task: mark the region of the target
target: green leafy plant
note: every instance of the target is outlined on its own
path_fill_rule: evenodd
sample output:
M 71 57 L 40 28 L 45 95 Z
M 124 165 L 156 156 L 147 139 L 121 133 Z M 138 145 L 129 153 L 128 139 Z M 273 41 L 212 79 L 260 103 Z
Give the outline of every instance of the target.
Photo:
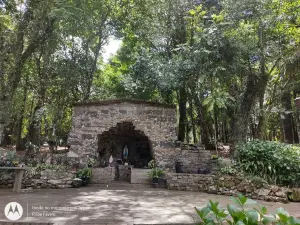
M 153 160 L 152 160 L 148 163 L 148 167 L 151 168 L 151 169 L 156 167 L 155 161 Z
M 94 167 L 96 164 L 96 159 L 92 157 L 88 157 L 88 161 L 87 162 L 89 167 Z
M 239 171 L 235 168 L 231 166 L 225 166 L 220 169 L 221 173 L 227 175 L 231 175 L 233 176 L 237 174 L 238 172 Z
M 195 208 L 196 211 L 201 220 L 200 225 L 220 225 L 224 224 L 235 225 L 300 225 L 300 220 L 297 219 L 289 215 L 285 210 L 281 208 L 277 210 L 276 214 L 270 215 L 267 211 L 266 207 L 259 205 L 254 201 L 240 194 L 235 198 L 231 198 L 235 205 L 228 204 L 226 208 L 222 208 L 218 202 L 214 202 L 210 200 L 206 207 L 200 208 L 202 209 Z M 249 205 L 254 205 L 255 203 L 258 207 L 251 209 L 245 208 Z
M 282 143 L 267 141 L 254 140 L 242 145 L 237 146 L 237 159 L 239 166 L 247 175 L 258 176 L 262 178 L 267 181 L 271 184 L 277 184 L 291 186 L 299 186 L 300 182 L 300 148 L 295 146 L 283 144 Z
M 211 154 L 211 159 L 218 159 L 218 155 L 214 154 L 212 156 Z
M 84 168 L 79 170 L 78 170 L 76 174 L 76 178 L 78 178 L 82 180 L 83 182 L 83 184 L 87 184 L 89 181 L 92 175 L 92 170 L 89 168 Z
M 164 172 L 161 168 L 155 167 L 154 168 L 153 167 L 149 173 L 149 176 L 152 178 L 161 178 L 164 174 Z
M 8 152 L 3 154 L 2 157 L 0 154 L 0 166 L 15 167 L 19 165 L 20 161 L 21 161 L 19 156 L 17 155 L 15 151 L 8 151 Z
M 266 184 L 268 184 L 268 182 L 264 179 L 258 176 L 246 176 L 247 179 L 251 181 L 251 182 L 257 186 L 262 186 Z

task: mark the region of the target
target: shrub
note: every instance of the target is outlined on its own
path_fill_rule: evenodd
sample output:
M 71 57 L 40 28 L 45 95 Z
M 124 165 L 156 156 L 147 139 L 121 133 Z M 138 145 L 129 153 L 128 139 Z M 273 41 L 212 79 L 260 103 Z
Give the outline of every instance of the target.
M 237 198 L 231 198 L 232 200 L 237 206 L 229 204 L 227 205 L 227 209 L 221 208 L 218 202 L 209 201 L 206 207 L 199 209 L 195 208 L 195 209 L 202 222 L 199 224 L 204 225 L 220 225 L 224 224 L 237 225 L 269 225 L 273 224 L 280 225 L 300 225 L 300 220 L 297 219 L 291 216 L 282 208 L 278 209 L 276 215 L 268 215 L 266 207 L 259 205 L 258 204 L 259 208 L 250 209 L 246 209 L 246 206 L 252 204 L 256 204 L 258 203 L 240 194 Z
M 17 166 L 18 166 L 20 162 L 20 158 L 16 153 L 15 151 L 7 151 L 9 152 L 2 154 L 4 155 L 0 155 L 0 166 L 12 167 Z
M 76 174 L 76 178 L 77 178 L 81 179 L 83 184 L 87 184 L 88 183 L 90 179 L 92 174 L 92 170 L 89 168 L 84 168 L 79 170 L 78 170 Z
M 214 154 L 211 155 L 211 159 L 215 160 L 213 159 L 218 159 L 218 155 Z
M 292 186 L 298 186 L 300 181 L 300 148 L 295 146 L 283 144 L 282 143 L 267 141 L 254 140 L 236 147 L 237 153 L 237 160 L 242 171 L 249 175 L 258 176 L 266 180 L 270 183 L 277 184 Z
M 151 169 L 156 167 L 156 164 L 154 160 L 152 160 L 148 163 L 148 167 L 151 168 Z
M 257 186 L 263 186 L 264 184 L 268 184 L 268 182 L 262 178 L 257 176 L 247 176 L 246 178 L 251 181 L 251 182 Z
M 222 167 L 220 171 L 221 171 L 222 174 L 229 175 L 233 175 L 233 176 L 237 174 L 238 173 L 237 169 L 231 166 L 226 166 Z
M 157 167 L 154 167 L 154 169 L 153 167 L 149 173 L 149 176 L 152 178 L 159 178 L 163 176 L 164 175 L 164 171 L 161 169 Z

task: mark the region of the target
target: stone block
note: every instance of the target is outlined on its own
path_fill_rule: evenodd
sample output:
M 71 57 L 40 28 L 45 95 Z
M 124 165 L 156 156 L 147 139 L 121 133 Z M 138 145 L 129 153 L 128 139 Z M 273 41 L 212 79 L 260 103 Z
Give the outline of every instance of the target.
M 119 113 L 122 114 L 127 114 L 127 110 L 121 110 L 120 108 Z
M 57 185 L 62 183 L 62 181 L 60 180 L 56 180 L 50 179 L 52 180 L 48 180 L 49 185 L 50 184 Z
M 82 140 L 85 140 L 94 139 L 94 136 L 91 134 L 82 134 Z
M 288 193 L 288 196 L 290 200 L 297 202 L 300 202 L 300 188 L 295 188 L 291 189 Z
M 13 184 L 14 182 L 14 180 L 12 179 L 8 180 L 7 181 L 8 184 Z
M 258 195 L 262 196 L 266 196 L 269 195 L 270 191 L 269 189 L 266 189 L 262 188 L 264 189 L 259 189 L 258 191 Z
M 213 194 L 217 194 L 218 190 L 217 192 L 217 187 L 215 186 L 209 186 L 208 191 L 208 193 Z

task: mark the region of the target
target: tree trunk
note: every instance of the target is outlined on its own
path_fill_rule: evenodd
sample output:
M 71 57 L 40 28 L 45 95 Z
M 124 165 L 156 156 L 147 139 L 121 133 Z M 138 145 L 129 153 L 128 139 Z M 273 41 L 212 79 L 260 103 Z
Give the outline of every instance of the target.
M 224 119 L 225 123 L 224 121 L 224 125 L 225 131 L 224 129 L 225 139 L 225 143 L 229 143 L 229 139 L 230 139 L 229 135 L 230 131 L 229 133 L 229 127 L 228 129 L 229 124 L 228 124 L 227 120 Z
M 181 88 L 179 91 L 179 126 L 178 137 L 178 141 L 184 142 L 185 138 L 186 118 L 186 113 L 187 109 L 186 105 L 187 101 L 186 91 L 185 88 Z
M 232 138 L 233 145 L 234 145 L 240 142 L 245 142 L 247 139 L 248 126 L 249 124 L 250 116 L 254 106 L 256 97 L 256 89 L 255 74 L 249 73 L 251 74 L 248 74 L 245 91 L 244 91 L 241 102 L 236 115 L 236 119 L 233 121 Z
M 295 120 L 296 121 L 294 117 L 293 118 L 293 129 L 294 143 L 298 144 L 299 143 L 299 139 L 297 127 Z
M 16 150 L 24 150 L 25 148 L 25 147 L 22 142 L 22 131 L 23 123 L 25 108 L 27 97 L 27 89 L 28 83 L 27 85 L 27 80 L 26 78 L 25 87 L 24 85 L 23 100 L 22 107 L 20 112 L 20 116 L 17 122 L 17 128 L 16 145 Z
M 190 127 L 188 123 L 186 125 L 186 142 L 189 143 L 190 143 L 190 136 L 189 135 L 190 131 Z
M 5 100 L 1 100 L 1 97 L 3 98 L 2 99 L 5 98 L 5 97 L 0 96 L 0 145 L 2 145 L 2 142 L 4 137 L 5 131 L 5 127 L 8 123 L 7 124 L 8 112 L 8 102 Z
M 194 117 L 193 112 L 193 101 L 190 95 L 189 100 L 189 114 L 191 122 L 193 137 L 193 143 L 197 143 L 197 138 L 196 129 Z
M 213 135 L 212 134 L 212 130 L 208 122 L 205 118 L 206 112 L 204 108 L 201 103 L 201 101 L 199 97 L 196 97 L 196 103 L 198 115 L 198 121 L 200 128 L 201 137 L 200 139 L 202 144 L 204 144 L 206 149 L 213 150 L 214 150 L 214 147 L 210 140 Z
M 284 109 L 284 111 L 281 116 L 282 120 L 283 130 L 284 142 L 286 143 L 293 144 L 294 142 L 294 134 L 293 129 L 294 131 L 293 119 L 292 110 L 291 97 L 291 93 L 289 92 L 283 92 L 282 96 L 281 97 L 281 102 Z

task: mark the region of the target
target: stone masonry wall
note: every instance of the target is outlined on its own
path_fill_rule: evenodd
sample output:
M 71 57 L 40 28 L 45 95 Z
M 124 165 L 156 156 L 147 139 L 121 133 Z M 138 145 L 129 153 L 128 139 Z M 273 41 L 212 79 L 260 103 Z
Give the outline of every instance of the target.
M 108 131 L 111 127 L 115 127 L 117 123 L 126 122 L 132 122 L 135 127 L 135 130 L 143 131 L 149 139 L 152 153 L 154 158 L 159 165 L 168 168 L 174 168 L 174 161 L 176 133 L 176 107 L 174 106 L 145 102 L 129 100 L 114 100 L 110 101 L 95 102 L 78 104 L 74 107 L 72 129 L 68 141 L 70 148 L 69 157 L 76 157 L 80 159 L 81 163 L 85 163 L 87 156 L 97 156 L 97 135 L 101 134 L 105 131 Z
M 104 184 L 111 183 L 114 179 L 115 181 L 115 168 L 113 167 L 107 167 L 105 168 L 92 168 L 92 175 L 90 181 L 91 184 Z
M 212 171 L 211 154 L 209 150 L 205 150 L 204 147 L 193 144 L 189 144 L 183 143 L 179 146 L 181 147 L 176 148 L 176 156 L 174 160 L 174 161 L 178 161 L 182 163 L 183 167 L 183 172 L 186 173 L 197 173 L 199 169 Z
M 43 188 L 68 188 L 72 187 L 72 180 L 73 180 L 75 176 L 75 172 L 71 172 L 48 170 L 43 170 L 45 171 L 36 172 L 30 171 L 26 171 L 24 178 L 23 176 L 22 184 L 22 188 L 32 188 L 36 189 Z M 12 188 L 14 183 L 15 173 L 14 171 L 2 171 L 0 174 L 0 188 Z
M 287 202 L 287 194 L 288 190 L 285 188 L 276 186 L 272 186 L 267 184 L 256 184 L 244 178 L 238 177 L 226 176 L 222 176 L 198 174 L 169 173 L 167 175 L 167 188 L 172 190 L 193 191 L 197 191 L 210 193 L 215 194 L 235 196 L 239 193 L 241 193 L 253 199 L 256 199 L 270 201 L 275 201 Z
M 132 168 L 131 171 L 131 179 L 130 183 L 135 184 L 151 184 L 151 178 L 150 178 L 148 173 L 152 170 L 150 169 L 144 169 Z

